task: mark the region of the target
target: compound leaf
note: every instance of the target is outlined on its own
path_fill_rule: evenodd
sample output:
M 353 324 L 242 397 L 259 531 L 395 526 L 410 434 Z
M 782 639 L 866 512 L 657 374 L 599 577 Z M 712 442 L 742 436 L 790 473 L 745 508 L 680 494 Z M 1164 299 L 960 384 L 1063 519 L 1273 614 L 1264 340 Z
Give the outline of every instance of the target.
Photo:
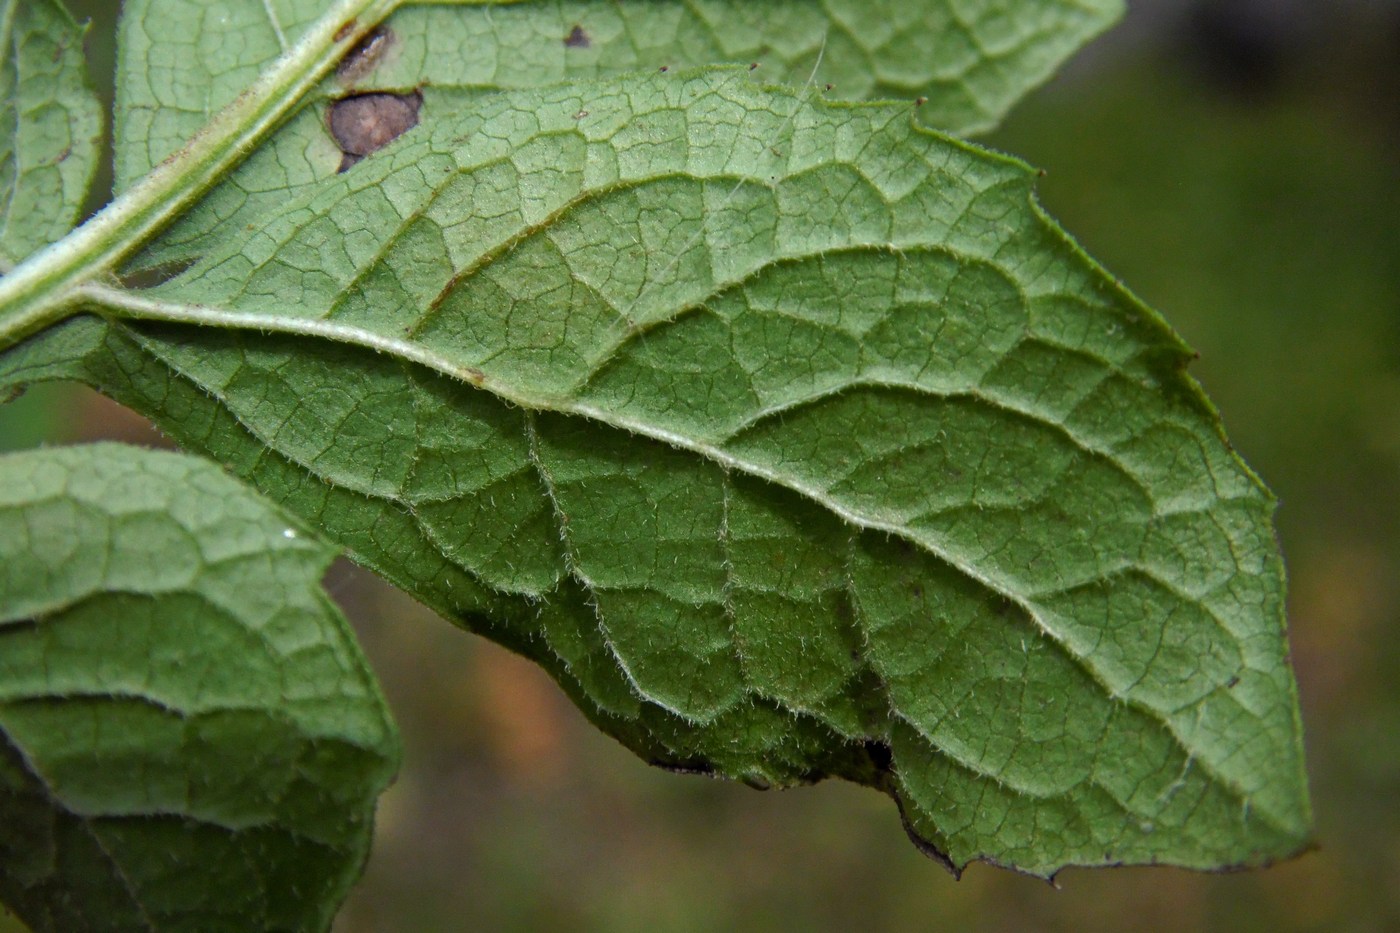
M 0 897 L 35 930 L 324 929 L 367 856 L 375 801 L 397 768 L 397 739 L 376 685 L 343 619 L 317 585 L 335 551 L 298 530 L 284 514 L 202 459 L 113 445 L 21 452 L 0 459 Z

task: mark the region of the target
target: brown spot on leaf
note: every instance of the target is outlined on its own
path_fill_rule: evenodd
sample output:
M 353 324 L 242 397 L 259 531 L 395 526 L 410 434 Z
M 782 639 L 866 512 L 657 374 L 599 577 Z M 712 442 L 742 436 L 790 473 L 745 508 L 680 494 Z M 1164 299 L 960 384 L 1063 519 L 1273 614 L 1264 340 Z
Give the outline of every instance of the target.
M 377 65 L 393 41 L 394 35 L 387 27 L 378 26 L 371 30 L 354 46 L 343 57 L 336 70 L 337 78 L 346 84 L 352 84 L 361 79 Z
M 342 41 L 354 31 L 358 24 L 356 18 L 351 18 L 339 27 L 333 37 L 333 41 L 338 42 Z
M 591 37 L 579 24 L 575 24 L 568 35 L 564 38 L 563 42 L 566 47 L 573 48 L 589 48 L 591 45 Z
M 366 156 L 382 148 L 418 124 L 422 98 L 420 93 L 401 94 L 375 92 L 346 97 L 334 102 L 329 109 L 328 122 L 331 133 L 344 156 L 339 171 L 343 172 Z

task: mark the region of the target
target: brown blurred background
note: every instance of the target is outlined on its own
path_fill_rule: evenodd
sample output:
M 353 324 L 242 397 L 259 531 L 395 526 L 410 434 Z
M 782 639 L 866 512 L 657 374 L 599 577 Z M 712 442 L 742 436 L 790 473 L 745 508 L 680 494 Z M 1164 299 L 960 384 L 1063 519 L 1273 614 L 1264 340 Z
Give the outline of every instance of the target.
M 1040 189 L 1046 206 L 1095 256 L 1175 325 L 1202 354 L 1193 371 L 1220 407 L 1235 445 L 1281 497 L 1278 524 L 1291 575 L 1291 641 L 1301 689 L 1320 850 L 1270 870 L 1223 876 L 1154 868 L 1063 872 L 1059 888 L 977 864 L 958 883 L 907 843 L 891 803 L 872 792 L 836 783 L 775 794 L 652 770 L 590 727 L 548 679 L 527 663 L 455 628 L 351 566 L 337 566 L 326 582 L 358 627 L 405 737 L 405 771 L 381 802 L 375 855 L 336 925 L 339 932 L 473 930 L 1142 930 L 1379 931 L 1400 929 L 1400 2 L 1377 0 L 1142 1 L 1122 24 L 1022 105 L 987 142 L 1048 170 Z M 102 436 L 154 443 L 145 423 L 88 393 L 47 387 L 0 411 L 0 449 Z M 109 33 L 113 4 L 91 0 L 71 5 Z M 92 66 L 109 76 L 112 49 L 96 42 Z

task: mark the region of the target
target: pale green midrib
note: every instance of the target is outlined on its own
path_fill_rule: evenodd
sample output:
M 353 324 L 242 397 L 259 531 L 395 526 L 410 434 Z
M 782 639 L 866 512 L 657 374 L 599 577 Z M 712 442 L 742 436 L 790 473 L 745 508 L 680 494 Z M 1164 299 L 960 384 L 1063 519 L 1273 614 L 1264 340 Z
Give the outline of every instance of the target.
M 212 119 L 188 143 L 78 229 L 25 259 L 0 281 L 0 351 L 32 333 L 74 312 L 76 290 L 84 284 L 110 275 L 118 263 L 148 241 L 237 165 L 299 105 L 340 56 L 403 0 L 338 0 L 337 4 L 311 26 L 302 37 L 243 93 Z
M 838 515 L 851 525 L 908 538 L 901 524 L 862 516 L 830 499 L 824 491 L 798 483 L 762 465 L 748 462 L 726 451 L 719 445 L 698 441 L 683 434 L 657 427 L 639 419 L 621 417 L 597 406 L 529 395 L 487 380 L 478 369 L 454 363 L 417 343 L 384 336 L 361 328 L 314 319 L 288 318 L 152 299 L 108 286 L 87 286 L 80 293 L 91 304 L 116 312 L 119 317 L 311 336 L 359 346 L 419 364 L 447 376 L 487 390 L 499 398 L 526 411 L 549 411 L 575 415 L 704 456 L 722 465 L 797 491 Z M 1014 589 L 965 570 L 979 584 L 1028 608 L 1028 602 L 1014 595 Z M 1124 568 L 1137 570 L 1193 602 L 1198 598 L 1181 592 L 1142 568 Z M 1034 412 L 1007 409 L 1038 424 L 1044 423 Z M 957 561 L 936 552 L 932 556 L 962 570 Z M 1100 457 L 1107 454 L 1085 444 L 1077 448 Z M 1101 682 L 1101 686 L 1112 695 L 1117 693 Z
M 1140 478 L 1114 460 L 1113 451 L 1076 434 L 1059 419 L 1030 407 L 1018 407 L 1007 400 L 973 389 L 941 389 L 875 377 L 853 376 L 836 385 L 757 410 L 726 430 L 721 444 L 728 445 L 766 420 L 836 396 L 852 388 L 882 389 L 944 400 L 965 398 L 1056 432 L 1078 453 L 1110 466 L 1151 504 L 1153 497 Z M 714 294 L 736 288 L 775 265 L 811 257 L 787 257 L 768 263 L 736 280 L 723 282 L 704 298 L 689 304 L 672 316 L 629 329 L 602 352 L 602 359 L 611 359 L 626 343 L 701 309 Z M 100 289 L 87 292 L 108 308 L 120 304 L 134 310 L 138 303 L 154 311 L 158 306 L 171 309 L 167 320 L 199 321 L 204 314 L 239 314 L 209 307 L 159 299 L 136 298 L 132 292 Z M 418 321 L 406 340 L 385 338 L 393 344 L 385 350 L 397 356 L 407 356 L 439 372 L 481 386 L 485 376 L 474 366 L 448 364 L 443 356 L 426 349 L 414 356 L 408 349 L 423 346 L 410 338 L 424 326 Z M 834 251 L 841 254 L 863 253 L 873 249 L 895 255 L 926 251 L 956 259 L 968 259 L 964 254 L 941 246 L 893 250 L 884 246 L 864 246 Z M 1055 351 L 1082 357 L 1112 374 L 1122 372 L 1122 365 L 1096 355 L 1046 342 L 1042 343 Z M 561 395 L 578 397 L 607 367 L 599 366 Z M 340 294 L 347 294 L 381 255 L 377 255 L 361 267 Z M 317 321 L 318 326 L 342 327 L 332 320 L 339 298 L 329 314 Z M 518 241 L 514 237 L 490 252 L 490 257 L 507 251 Z M 532 397 L 525 407 L 539 409 L 551 407 L 551 403 Z M 472 274 L 467 270 L 453 275 L 447 288 Z M 350 325 L 352 331 L 368 336 L 373 333 Z M 350 341 L 364 346 L 363 340 L 350 335 Z M 437 501 L 434 496 L 414 501 Z M 499 395 L 504 392 L 494 386 L 492 391 Z M 614 307 L 619 316 L 625 312 Z M 487 263 L 474 264 L 473 269 Z
M 1251 795 L 1233 781 L 1224 777 L 1193 751 L 1190 745 L 1162 711 L 1137 699 L 1121 696 L 1098 670 L 1046 621 L 1050 614 L 1005 583 L 913 536 L 898 523 L 872 519 L 835 501 L 822 491 L 758 463 L 751 463 L 716 446 L 634 419 L 623 418 L 595 406 L 538 398 L 488 383 L 479 371 L 455 364 L 416 344 L 384 336 L 355 327 L 316 320 L 286 318 L 149 299 L 121 289 L 96 285 L 83 287 L 80 294 L 91 304 L 117 313 L 119 317 L 299 335 L 347 343 L 408 360 L 487 391 L 506 402 L 527 411 L 547 411 L 576 416 L 699 455 L 724 468 L 733 469 L 791 491 L 819 505 L 853 528 L 879 532 L 907 541 L 964 575 L 967 579 L 1016 605 L 1045 637 L 1094 682 L 1105 697 L 1139 709 L 1170 735 L 1177 746 L 1218 784 L 1242 799 L 1252 801 Z M 1289 820 L 1254 802 L 1250 804 L 1266 813 L 1271 824 L 1289 835 L 1297 835 Z

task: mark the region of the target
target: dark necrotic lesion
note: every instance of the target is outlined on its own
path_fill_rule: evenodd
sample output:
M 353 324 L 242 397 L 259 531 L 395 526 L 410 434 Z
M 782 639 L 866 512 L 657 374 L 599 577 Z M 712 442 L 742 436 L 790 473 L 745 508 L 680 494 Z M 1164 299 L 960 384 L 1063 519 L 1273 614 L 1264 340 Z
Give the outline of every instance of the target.
M 351 95 L 335 101 L 331 104 L 328 114 L 329 129 L 343 155 L 338 171 L 343 172 L 365 157 L 382 148 L 418 124 L 423 95 L 415 91 L 407 94 L 376 92 Z
M 344 84 L 353 85 L 376 67 L 394 41 L 394 33 L 385 26 L 380 25 L 370 31 L 346 54 L 337 67 L 336 76 Z

